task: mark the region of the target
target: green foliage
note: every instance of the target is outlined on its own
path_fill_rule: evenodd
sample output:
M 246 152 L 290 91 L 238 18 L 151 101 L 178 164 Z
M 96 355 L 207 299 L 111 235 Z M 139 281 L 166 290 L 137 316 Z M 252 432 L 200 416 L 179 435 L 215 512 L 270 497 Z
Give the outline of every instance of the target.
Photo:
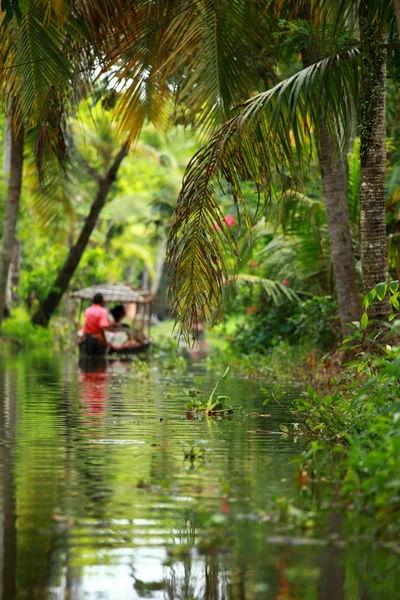
M 320 296 L 311 298 L 299 303 L 296 308 L 296 313 L 288 319 L 289 326 L 293 326 L 293 337 L 297 340 L 305 340 L 311 343 L 314 347 L 324 351 L 331 350 L 339 341 L 341 337 L 340 323 L 338 317 L 338 309 L 336 300 L 329 296 Z
M 327 478 L 331 481 L 340 481 L 340 499 L 344 506 L 359 515 L 370 517 L 376 536 L 398 536 L 400 529 L 399 511 L 400 507 L 400 480 L 398 476 L 400 469 L 400 405 L 398 391 L 400 379 L 400 350 L 394 351 L 387 351 L 384 358 L 370 358 L 370 373 L 367 379 L 356 380 L 332 395 L 321 396 L 310 388 L 305 396 L 294 403 L 293 409 L 295 419 L 305 435 L 318 441 L 303 453 L 302 462 L 303 468 L 318 473 L 318 479 Z M 354 365 L 357 374 L 359 369 Z
M 170 286 L 174 310 L 184 332 L 187 336 L 199 314 L 207 321 L 215 322 L 221 319 L 221 309 L 223 285 L 229 277 L 226 256 L 228 247 L 234 257 L 237 252 L 236 240 L 232 232 L 222 227 L 223 216 L 215 197 L 215 180 L 229 181 L 237 211 L 246 227 L 251 228 L 249 213 L 241 187 L 241 180 L 250 179 L 255 182 L 260 197 L 268 204 L 277 182 L 286 190 L 288 181 L 297 183 L 299 172 L 309 173 L 311 158 L 315 158 L 315 134 L 319 132 L 322 115 L 328 128 L 343 147 L 347 140 L 348 130 L 345 126 L 337 133 L 336 122 L 348 123 L 352 113 L 353 99 L 359 94 L 360 72 L 360 56 L 357 50 L 351 49 L 313 64 L 271 89 L 252 98 L 240 107 L 240 113 L 222 126 L 194 157 L 187 168 L 169 240 L 169 262 L 172 273 Z M 216 231 L 214 221 L 220 226 Z
M 230 340 L 234 349 L 239 353 L 248 354 L 255 352 L 264 354 L 283 340 L 287 340 L 291 344 L 308 343 L 315 348 L 325 351 L 332 349 L 338 342 L 340 338 L 340 325 L 338 321 L 337 304 L 330 296 L 316 297 L 299 302 L 291 302 L 275 305 L 270 302 L 262 303 L 254 312 L 247 315 L 244 324 L 240 326 Z
M 3 323 L 1 330 L 1 334 L 6 337 L 15 340 L 25 348 L 30 348 L 35 347 L 49 349 L 52 345 L 52 334 L 50 331 L 34 325 L 30 323 L 28 314 L 22 309 L 16 309 L 12 318 L 6 319 Z
M 311 444 L 303 451 L 300 461 L 304 479 L 311 473 L 316 484 L 328 481 L 334 486 L 336 507 L 340 501 L 342 511 L 347 511 L 351 521 L 368 519 L 368 528 L 376 537 L 397 540 L 400 533 L 400 406 L 399 388 L 400 382 L 400 348 L 382 344 L 381 333 L 368 334 L 368 313 L 364 313 L 361 323 L 355 324 L 355 334 L 345 341 L 345 346 L 358 353 L 355 360 L 348 365 L 347 380 L 337 391 L 327 395 L 320 394 L 310 386 L 304 394 L 293 403 L 290 412 L 290 423 L 284 426 L 287 436 L 305 436 Z M 388 301 L 387 293 L 396 309 L 399 281 L 380 283 L 364 297 L 365 310 L 375 301 Z M 384 339 L 397 341 L 398 325 L 397 321 L 392 325 L 387 324 Z M 305 486 L 309 502 L 316 502 L 312 490 Z M 267 395 L 282 405 L 281 398 L 266 390 Z M 362 523 L 356 522 L 356 528 L 362 527 Z M 372 348 L 375 354 L 367 353 Z
M 343 346 L 346 350 L 350 350 L 361 355 L 364 351 L 380 354 L 385 344 L 390 341 L 390 337 L 394 332 L 398 332 L 400 322 L 397 318 L 400 307 L 399 299 L 400 295 L 398 279 L 388 282 L 380 282 L 364 296 L 363 303 L 363 307 L 364 311 L 359 322 L 354 322 L 348 325 L 353 329 L 353 334 L 343 340 Z M 388 323 L 379 323 L 379 327 L 374 327 L 374 321 L 369 319 L 368 312 L 369 307 L 378 302 L 389 302 L 393 308 L 394 312 L 390 315 Z M 388 324 L 394 321 L 392 328 Z M 361 365 L 366 365 L 362 361 Z M 361 370 L 360 364 L 358 369 Z
M 187 441 L 183 443 L 183 448 L 184 456 L 185 460 L 190 460 L 191 462 L 197 459 L 200 460 L 204 460 L 204 456 L 206 449 L 207 441 L 198 439 L 191 441 Z
M 216 391 L 221 381 L 227 378 L 230 369 L 229 365 L 218 380 L 207 401 L 196 398 L 201 393 L 196 389 L 185 390 L 185 394 L 191 399 L 189 403 L 186 404 L 186 408 L 190 411 L 199 412 L 204 412 L 208 416 L 220 415 L 225 414 L 229 414 L 233 412 L 233 409 L 230 403 L 230 397 L 219 395 L 215 398 Z

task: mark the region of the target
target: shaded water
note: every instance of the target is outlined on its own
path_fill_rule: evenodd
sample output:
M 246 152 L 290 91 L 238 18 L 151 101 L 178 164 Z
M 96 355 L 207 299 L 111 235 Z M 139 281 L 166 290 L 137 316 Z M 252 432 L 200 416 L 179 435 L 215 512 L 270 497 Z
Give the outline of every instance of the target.
M 268 407 L 271 417 L 263 416 L 260 382 L 230 378 L 221 388 L 239 408 L 229 420 L 190 419 L 185 414 L 182 390 L 194 385 L 209 392 L 216 377 L 200 371 L 183 377 L 116 363 L 90 370 L 80 370 L 75 359 L 20 357 L 0 362 L 0 455 L 1 483 L 0 560 L 1 575 L 0 600 L 126 600 L 139 598 L 187 600 L 317 599 L 321 600 L 366 599 L 395 598 L 399 589 L 394 572 L 395 557 L 379 550 L 364 552 L 357 545 L 342 548 L 294 532 L 291 538 L 270 520 L 269 501 L 273 496 L 297 496 L 296 467 L 290 462 L 299 450 L 296 444 L 276 434 L 284 417 L 279 406 Z M 184 458 L 190 445 L 194 445 L 195 459 Z

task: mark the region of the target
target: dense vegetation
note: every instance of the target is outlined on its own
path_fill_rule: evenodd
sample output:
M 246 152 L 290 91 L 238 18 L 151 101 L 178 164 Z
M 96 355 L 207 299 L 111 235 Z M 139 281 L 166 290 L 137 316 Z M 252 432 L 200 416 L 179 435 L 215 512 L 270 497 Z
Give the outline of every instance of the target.
M 377 517 L 377 534 L 393 539 L 398 531 L 398 469 L 399 411 L 397 395 L 399 375 L 395 312 L 398 308 L 400 183 L 399 59 L 399 2 L 371 0 L 275 2 L 232 0 L 190 2 L 185 0 L 87 1 L 27 0 L 0 3 L 0 86 L 3 112 L 0 117 L 0 140 L 3 175 L 0 185 L 2 233 L 0 264 L 0 318 L 3 333 L 23 343 L 49 344 L 43 328 L 51 324 L 61 338 L 76 316 L 67 295 L 73 288 L 119 279 L 147 287 L 164 299 L 169 285 L 169 304 L 158 307 L 159 316 L 175 318 L 187 339 L 203 320 L 212 325 L 224 321 L 221 330 L 237 360 L 262 355 L 266 361 L 280 348 L 301 347 L 313 367 L 321 356 L 334 355 L 344 338 L 351 347 L 341 353 L 354 369 L 335 377 L 336 389 L 326 397 L 310 390 L 293 409 L 299 431 L 310 438 L 311 447 L 300 468 L 306 473 L 340 482 L 335 499 L 346 505 L 352 495 L 356 509 Z M 337 467 L 336 454 L 344 458 Z

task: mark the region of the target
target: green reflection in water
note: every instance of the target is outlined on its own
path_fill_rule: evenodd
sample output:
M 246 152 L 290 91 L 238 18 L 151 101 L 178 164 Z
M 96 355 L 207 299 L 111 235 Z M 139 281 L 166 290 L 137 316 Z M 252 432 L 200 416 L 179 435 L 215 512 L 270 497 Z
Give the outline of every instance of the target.
M 260 382 L 232 379 L 222 383 L 221 392 L 230 396 L 237 408 L 232 419 L 213 420 L 186 418 L 182 390 L 193 384 L 191 376 L 176 378 L 151 371 L 147 374 L 123 364 L 97 365 L 80 370 L 74 359 L 20 357 L 0 363 L 1 491 L 1 600 L 100 599 L 114 600 L 140 598 L 194 600 L 260 599 L 379 600 L 385 593 L 394 598 L 399 585 L 396 556 L 378 549 L 363 550 L 362 546 L 333 544 L 294 532 L 292 539 L 269 520 L 268 501 L 272 496 L 296 495 L 296 467 L 290 462 L 298 450 L 292 442 L 268 432 L 277 431 L 283 416 L 278 407 L 272 407 L 272 417 L 261 416 L 263 396 L 259 393 Z M 197 443 L 206 451 L 192 460 L 185 460 L 184 444 Z M 339 518 L 333 514 L 328 522 L 329 534 L 339 534 Z M 205 373 L 202 388 L 211 390 L 215 380 Z

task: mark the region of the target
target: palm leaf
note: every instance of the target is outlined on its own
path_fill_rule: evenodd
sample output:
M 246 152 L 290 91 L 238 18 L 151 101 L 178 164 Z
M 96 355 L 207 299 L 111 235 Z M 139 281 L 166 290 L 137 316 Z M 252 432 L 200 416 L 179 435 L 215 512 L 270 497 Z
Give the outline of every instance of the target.
M 268 21 L 254 2 L 245 3 L 241 0 L 201 0 L 189 20 L 185 14 L 174 20 L 165 36 L 175 48 L 173 55 L 175 70 L 179 73 L 181 68 L 183 77 L 179 84 L 176 102 L 184 103 L 187 110 L 196 117 L 194 121 L 195 127 L 209 131 L 214 129 L 228 119 L 234 106 L 255 93 L 258 82 L 258 70 L 263 69 L 273 82 L 276 78 L 265 57 L 266 53 L 277 54 L 268 44 L 270 37 Z M 172 63 L 169 57 L 168 64 Z
M 322 115 L 334 140 L 338 145 L 337 150 L 344 148 L 348 138 L 348 124 L 352 116 L 353 100 L 359 94 L 359 75 L 360 53 L 352 49 L 320 61 L 303 70 L 269 90 L 254 97 L 240 107 L 240 113 L 222 126 L 193 158 L 187 167 L 168 243 L 168 259 L 171 274 L 170 293 L 173 310 L 185 335 L 189 336 L 193 323 L 200 315 L 215 322 L 220 318 L 223 283 L 227 279 L 225 254 L 226 246 L 236 254 L 236 240 L 222 226 L 220 232 L 214 228 L 214 221 L 222 225 L 221 213 L 215 199 L 212 178 L 223 179 L 228 182 L 239 213 L 250 230 L 250 224 L 241 188 L 241 180 L 253 180 L 261 197 L 268 203 L 274 188 L 274 181 L 279 180 L 284 190 L 289 185 L 296 188 L 297 172 L 308 173 L 311 158 L 315 157 L 314 133 L 318 134 Z
M 321 222 L 325 220 L 325 210 L 324 203 L 320 200 L 312 198 L 296 190 L 286 190 L 281 195 L 279 203 L 279 209 L 277 222 L 280 224 L 284 232 L 294 234 L 302 232 L 308 233 L 314 230 Z
M 115 26 L 115 40 L 107 39 L 102 46 L 104 53 L 100 77 L 109 76 L 112 88 L 122 91 L 118 106 L 117 117 L 122 130 L 130 132 L 130 141 L 136 140 L 147 118 L 160 129 L 165 131 L 168 121 L 167 107 L 171 101 L 172 89 L 168 79 L 168 73 L 162 66 L 166 59 L 169 48 L 164 40 L 165 30 L 169 23 L 183 8 L 172 0 L 157 0 L 150 2 L 140 0 L 125 11 L 125 22 L 122 32 Z
M 240 273 L 230 281 L 235 281 L 239 285 L 261 285 L 269 297 L 277 304 L 286 299 L 293 301 L 300 299 L 294 290 L 278 281 L 249 274 Z

